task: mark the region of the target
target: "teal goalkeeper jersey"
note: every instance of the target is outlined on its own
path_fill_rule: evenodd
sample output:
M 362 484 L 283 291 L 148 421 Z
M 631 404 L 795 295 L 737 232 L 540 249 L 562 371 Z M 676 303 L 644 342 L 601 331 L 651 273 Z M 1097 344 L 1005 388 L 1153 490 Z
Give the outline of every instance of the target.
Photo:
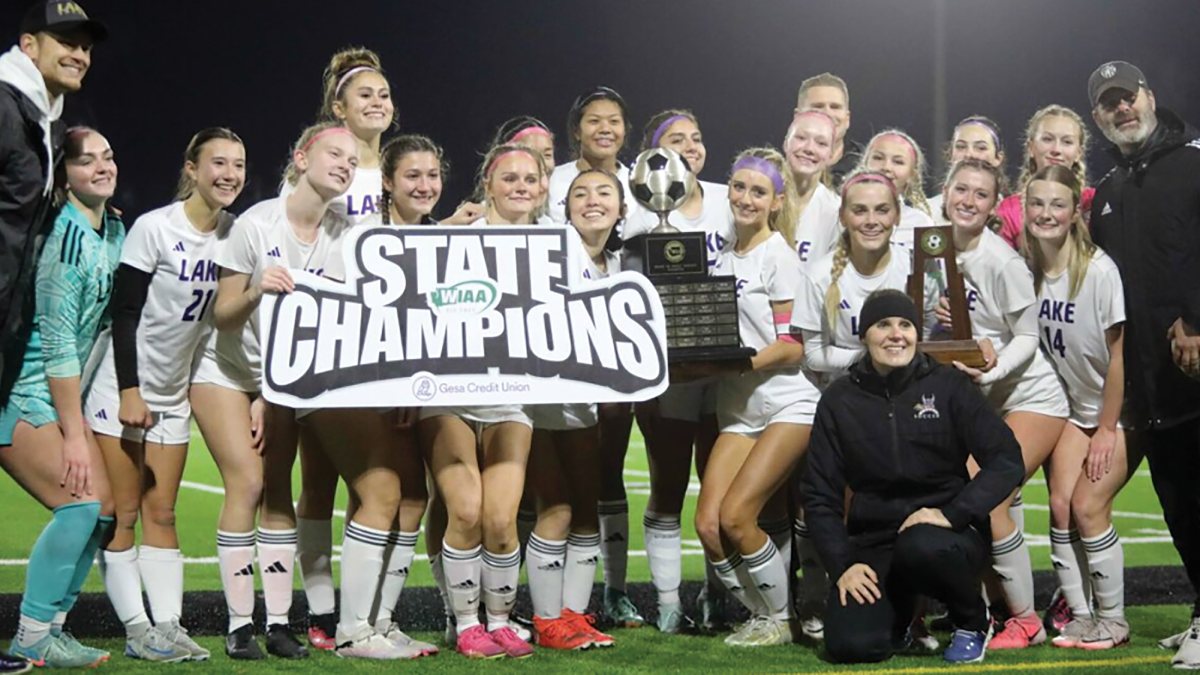
M 80 375 L 101 330 L 106 324 L 115 271 L 119 263 L 121 246 L 125 236 L 125 228 L 119 217 L 107 212 L 101 230 L 93 229 L 85 214 L 68 202 L 61 210 L 40 256 L 36 284 L 36 313 L 33 329 L 27 345 L 20 375 L 12 393 L 13 397 L 37 398 L 50 403 L 47 377 L 66 378 Z

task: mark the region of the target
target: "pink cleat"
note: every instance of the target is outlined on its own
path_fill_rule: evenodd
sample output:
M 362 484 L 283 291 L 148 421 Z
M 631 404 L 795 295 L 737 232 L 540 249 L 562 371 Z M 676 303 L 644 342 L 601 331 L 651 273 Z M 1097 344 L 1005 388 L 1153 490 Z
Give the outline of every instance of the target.
M 988 646 L 991 650 L 1014 649 L 1022 649 L 1045 642 L 1047 638 L 1046 631 L 1036 614 L 1032 614 L 1026 617 L 1014 617 L 1007 620 L 1003 630 L 992 638 Z
M 474 659 L 494 659 L 503 657 L 506 653 L 505 648 L 498 644 L 482 625 L 478 624 L 458 633 L 456 643 L 457 650 L 461 655 Z
M 533 652 L 533 647 L 525 640 L 520 637 L 513 628 L 506 626 L 490 632 L 491 639 L 500 646 L 507 655 L 512 658 L 525 658 L 531 656 Z

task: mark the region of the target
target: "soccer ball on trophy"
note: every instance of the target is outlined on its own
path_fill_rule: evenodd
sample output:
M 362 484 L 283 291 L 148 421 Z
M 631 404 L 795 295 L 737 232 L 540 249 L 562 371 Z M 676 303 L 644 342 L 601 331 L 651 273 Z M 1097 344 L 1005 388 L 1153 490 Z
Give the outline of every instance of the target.
M 667 222 L 667 214 L 683 205 L 696 187 L 696 178 L 689 168 L 685 159 L 676 151 L 666 148 L 652 148 L 641 153 L 636 159 L 630 178 L 631 191 L 635 199 L 643 206 L 659 215 L 660 223 L 654 231 L 675 231 Z

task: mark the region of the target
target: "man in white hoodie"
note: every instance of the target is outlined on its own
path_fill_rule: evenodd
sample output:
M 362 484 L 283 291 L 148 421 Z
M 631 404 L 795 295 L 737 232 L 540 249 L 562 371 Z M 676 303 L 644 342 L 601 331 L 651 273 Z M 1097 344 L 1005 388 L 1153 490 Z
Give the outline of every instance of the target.
M 59 162 L 64 130 L 60 121 L 64 95 L 79 90 L 91 63 L 92 45 L 107 38 L 107 29 L 100 23 L 90 19 L 76 1 L 38 0 L 24 15 L 17 44 L 0 56 L 0 406 L 4 405 L 20 367 L 33 313 L 32 281 L 44 236 L 54 217 L 52 194 L 54 169 Z

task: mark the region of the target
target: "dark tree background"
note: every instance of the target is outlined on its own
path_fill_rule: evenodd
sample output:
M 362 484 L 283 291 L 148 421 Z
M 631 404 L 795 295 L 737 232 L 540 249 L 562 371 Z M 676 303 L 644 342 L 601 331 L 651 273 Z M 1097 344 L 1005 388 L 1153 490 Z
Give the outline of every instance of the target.
M 1053 102 L 1068 105 L 1089 119 L 1086 78 L 1104 60 L 1125 59 L 1143 68 L 1160 104 L 1200 123 L 1200 78 L 1196 74 L 1200 20 L 1194 0 L 1147 0 L 1119 3 L 1108 0 L 611 0 L 602 3 L 556 0 L 421 2 L 394 0 L 249 0 L 233 3 L 132 0 L 80 0 L 92 16 L 107 22 L 113 38 L 97 48 L 83 92 L 68 98 L 65 119 L 98 127 L 114 144 L 121 169 L 117 202 L 132 218 L 170 200 L 185 144 L 194 130 L 222 124 L 240 132 L 249 149 L 251 182 L 236 209 L 274 194 L 291 143 L 320 107 L 322 71 L 332 53 L 345 45 L 365 45 L 380 53 L 393 89 L 402 131 L 427 134 L 446 147 L 454 172 L 438 212 L 444 214 L 466 194 L 484 145 L 499 122 L 518 114 L 532 114 L 548 122 L 560 134 L 558 160 L 567 161 L 565 118 L 573 98 L 596 83 L 621 90 L 632 108 L 636 145 L 646 118 L 666 107 L 690 107 L 700 118 L 709 152 L 703 178 L 722 182 L 732 156 L 744 146 L 781 141 L 803 77 L 829 70 L 851 83 L 852 139 L 862 142 L 881 127 L 896 126 L 909 130 L 934 161 L 931 177 L 941 169 L 939 156 L 954 122 L 970 114 L 986 114 L 1001 123 L 1010 158 L 1008 171 L 1015 176 L 1025 121 L 1036 108 Z M 0 23 L 14 40 L 25 0 L 3 0 Z M 1097 137 L 1090 153 L 1093 181 L 1111 166 Z

